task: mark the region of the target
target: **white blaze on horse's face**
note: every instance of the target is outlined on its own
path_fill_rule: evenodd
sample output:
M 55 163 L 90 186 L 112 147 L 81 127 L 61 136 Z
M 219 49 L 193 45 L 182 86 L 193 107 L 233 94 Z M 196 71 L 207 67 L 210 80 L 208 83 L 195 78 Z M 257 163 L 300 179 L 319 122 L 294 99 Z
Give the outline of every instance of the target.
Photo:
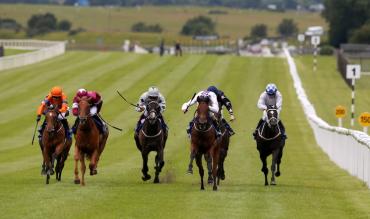
M 156 113 L 154 112 L 150 112 L 149 117 L 151 119 L 155 119 L 156 115 Z

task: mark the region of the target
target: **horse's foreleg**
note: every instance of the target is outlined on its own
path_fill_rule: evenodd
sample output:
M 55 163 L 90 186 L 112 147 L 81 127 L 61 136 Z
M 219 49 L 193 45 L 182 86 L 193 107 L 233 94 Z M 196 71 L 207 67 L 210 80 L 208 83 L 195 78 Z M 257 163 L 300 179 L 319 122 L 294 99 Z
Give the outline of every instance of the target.
M 75 146 L 74 155 L 75 166 L 74 167 L 74 173 L 75 177 L 74 182 L 76 184 L 80 184 L 80 181 L 78 169 L 78 163 L 80 158 L 79 151 L 77 147 L 78 146 Z
M 279 152 L 281 150 L 277 149 L 273 151 L 272 154 L 272 161 L 271 170 L 272 174 L 271 181 L 271 185 L 276 185 L 275 176 L 276 169 L 277 163 Z
M 148 168 L 147 164 L 148 160 L 148 153 L 144 148 L 142 151 L 143 166 L 142 171 L 143 175 L 142 180 L 145 181 L 149 180 L 151 177 L 148 173 Z
M 281 175 L 280 168 L 281 159 L 283 154 L 283 146 L 279 151 L 277 162 L 277 170 L 275 174 L 276 177 L 279 177 Z
M 208 184 L 212 184 L 214 180 L 213 176 L 212 175 L 212 156 L 208 153 L 207 152 L 204 156 L 204 158 L 207 164 L 208 176 Z
M 213 190 L 216 191 L 217 191 L 217 182 L 216 184 L 217 179 L 218 165 L 219 159 L 220 149 L 218 145 L 214 145 L 213 147 L 212 156 L 212 168 L 213 182 Z
M 85 186 L 85 180 L 84 178 L 86 169 L 85 160 L 85 156 L 82 154 L 80 154 L 81 171 L 81 185 L 84 186 Z
M 156 168 L 154 183 L 159 183 L 159 174 L 161 171 L 164 165 L 163 150 L 163 148 L 161 148 L 157 153 L 155 160 L 156 164 L 156 166 L 155 170 Z
M 204 174 L 204 170 L 202 164 L 202 154 L 198 152 L 197 154 L 196 152 L 195 160 L 196 158 L 196 163 L 198 167 L 201 180 L 201 190 L 204 190 L 204 184 L 203 180 Z
M 93 154 L 92 154 L 89 166 L 90 171 L 90 175 L 96 175 L 97 173 L 97 165 L 99 153 L 98 149 L 94 150 Z
M 263 165 L 261 170 L 264 174 L 265 180 L 265 186 L 269 185 L 268 184 L 267 175 L 268 175 L 268 171 L 266 158 L 267 158 L 266 156 L 262 155 L 262 152 L 260 152 L 260 158 L 262 162 Z
M 188 167 L 187 173 L 192 174 L 193 174 L 193 160 L 195 159 L 195 155 L 192 151 L 190 154 L 190 161 Z

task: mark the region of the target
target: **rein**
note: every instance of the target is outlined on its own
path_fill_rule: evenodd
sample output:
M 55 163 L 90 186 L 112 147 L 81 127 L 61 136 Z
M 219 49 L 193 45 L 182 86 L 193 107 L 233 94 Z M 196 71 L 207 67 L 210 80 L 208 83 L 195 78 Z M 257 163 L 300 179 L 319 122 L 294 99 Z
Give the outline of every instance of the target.
M 157 134 L 153 135 L 149 135 L 145 133 L 143 129 L 141 129 L 141 131 L 145 137 L 149 138 L 153 138 L 157 137 L 162 133 L 162 129 L 160 129 L 160 130 Z
M 260 137 L 264 140 L 268 141 L 273 140 L 275 139 L 281 135 L 281 131 L 279 127 L 279 125 L 277 125 L 279 131 L 278 132 L 276 136 L 275 134 L 275 136 L 271 138 L 267 138 L 262 135 L 261 131 L 262 130 L 263 131 L 265 127 L 266 123 L 264 123 L 261 130 L 259 128 L 258 131 L 258 133 L 259 137 Z
M 209 130 L 213 127 L 212 126 L 211 124 L 210 127 L 206 130 L 205 131 L 198 129 L 196 125 L 195 126 L 195 122 L 193 126 L 195 129 L 196 130 L 200 132 L 206 132 L 211 131 Z

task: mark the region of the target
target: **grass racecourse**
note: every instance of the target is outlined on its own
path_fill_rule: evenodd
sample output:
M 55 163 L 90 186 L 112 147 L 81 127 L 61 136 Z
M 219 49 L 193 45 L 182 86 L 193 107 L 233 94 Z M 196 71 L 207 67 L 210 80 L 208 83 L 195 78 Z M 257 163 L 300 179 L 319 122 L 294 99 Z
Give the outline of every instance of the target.
M 0 218 L 188 218 L 370 218 L 370 192 L 364 184 L 333 164 L 316 144 L 313 135 L 297 99 L 285 59 L 275 58 L 246 58 L 230 56 L 208 56 L 186 55 L 180 58 L 165 56 L 139 55 L 110 52 L 67 52 L 65 55 L 27 67 L 0 72 Z M 45 185 L 45 178 L 40 175 L 41 154 L 38 144 L 31 145 L 32 134 L 35 124 L 35 111 L 41 100 L 53 85 L 60 85 L 65 89 L 70 102 L 75 91 L 80 87 L 100 91 L 104 99 L 102 114 L 107 121 L 124 129 L 123 133 L 112 130 L 99 164 L 97 176 L 87 176 L 85 187 L 73 184 L 73 156 L 69 156 L 60 184 L 53 179 L 50 185 Z M 196 166 L 194 175 L 185 175 L 189 154 L 189 143 L 185 129 L 192 116 L 193 108 L 185 115 L 180 111 L 181 104 L 191 98 L 192 94 L 212 84 L 221 87 L 233 102 L 236 120 L 232 125 L 237 134 L 231 138 L 230 150 L 225 164 L 226 180 L 222 182 L 217 192 L 213 192 L 211 186 L 206 186 L 206 191 L 200 191 L 199 178 Z M 133 130 L 139 115 L 115 93 L 120 90 L 130 101 L 136 101 L 140 94 L 151 85 L 158 86 L 167 99 L 167 110 L 164 114 L 170 128 L 169 137 L 165 151 L 165 166 L 160 177 L 161 185 L 141 181 L 141 156 L 134 143 Z M 286 126 L 288 137 L 281 166 L 282 175 L 277 180 L 278 186 L 265 186 L 258 153 L 251 134 L 262 113 L 256 109 L 256 101 L 268 82 L 275 82 L 284 96 L 284 107 L 281 115 Z M 308 73 L 303 73 L 303 84 L 309 87 L 308 94 L 319 96 L 328 88 L 311 89 L 317 81 L 309 80 Z M 299 69 L 306 69 L 304 57 L 297 62 Z M 153 153 L 149 162 L 150 172 L 153 176 Z M 330 75 L 335 81 L 339 76 Z M 315 103 L 316 108 L 324 107 Z M 69 118 L 70 124 L 75 118 Z

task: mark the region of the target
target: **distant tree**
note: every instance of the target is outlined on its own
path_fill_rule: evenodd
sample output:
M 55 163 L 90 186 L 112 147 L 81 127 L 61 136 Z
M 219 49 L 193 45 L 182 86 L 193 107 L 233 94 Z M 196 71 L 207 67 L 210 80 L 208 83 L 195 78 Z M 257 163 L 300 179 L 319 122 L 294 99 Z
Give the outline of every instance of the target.
M 197 16 L 199 17 L 195 17 L 188 20 L 182 28 L 181 33 L 181 34 L 186 35 L 212 35 L 217 34 L 215 30 L 216 25 L 212 20 L 211 18 L 204 16 Z
M 60 20 L 62 21 L 58 22 L 58 27 L 57 29 L 61 31 L 68 31 L 70 30 L 72 25 L 70 21 L 66 20 Z
M 278 34 L 283 37 L 290 37 L 298 33 L 298 29 L 297 24 L 292 20 L 294 19 L 283 19 L 279 25 L 278 24 L 277 30 Z
M 338 48 L 342 43 L 347 43 L 349 39 L 352 32 L 357 29 L 364 25 L 366 21 L 370 19 L 370 0 L 324 0 L 325 9 L 322 14 L 329 24 L 329 40 L 330 44 Z
M 250 34 L 250 37 L 253 38 L 263 38 L 267 37 L 267 26 L 264 24 L 256 24 L 256 25 L 252 27 Z
M 32 15 L 32 16 L 28 21 L 28 28 L 27 32 L 29 36 L 33 36 L 34 35 L 47 33 L 53 31 L 55 31 L 57 28 L 57 20 L 54 14 L 48 13 L 44 14 L 40 14 Z
M 163 29 L 159 24 L 150 25 L 147 25 L 143 22 L 139 22 L 132 25 L 131 30 L 133 32 L 149 32 L 160 33 L 164 30 Z
M 366 44 L 370 44 L 370 23 L 363 25 L 361 28 L 354 31 L 350 39 L 348 40 L 352 43 Z

